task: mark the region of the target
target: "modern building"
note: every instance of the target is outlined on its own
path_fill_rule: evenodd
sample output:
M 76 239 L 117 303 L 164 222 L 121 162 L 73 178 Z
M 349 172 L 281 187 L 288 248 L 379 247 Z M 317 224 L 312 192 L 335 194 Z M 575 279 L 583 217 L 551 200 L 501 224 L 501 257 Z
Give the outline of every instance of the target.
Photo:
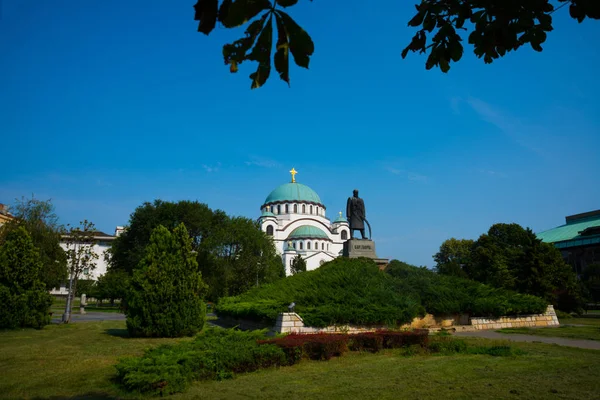
M 299 255 L 305 260 L 308 270 L 314 270 L 324 263 L 340 256 L 343 249 L 343 244 L 349 237 L 349 226 L 341 211 L 333 223 L 326 215 L 326 207 L 316 192 L 306 185 L 296 182 L 295 176 L 297 172 L 293 168 L 290 172 L 292 176 L 291 182 L 283 184 L 274 189 L 266 198 L 260 208 L 262 213 L 259 219 L 261 229 L 268 235 L 272 237 L 277 251 L 281 256 L 286 270 L 286 275 L 290 275 L 290 267 L 293 259 Z
M 580 275 L 589 264 L 600 263 L 600 210 L 588 212 L 565 217 L 565 224 L 557 227 L 537 234 L 538 238 L 545 242 L 554 244 L 555 247 L 560 250 L 565 260 L 574 267 L 576 273 Z
M 91 270 L 84 270 L 82 274 L 79 278 L 81 280 L 97 280 L 100 276 L 106 274 L 108 265 L 105 257 L 106 252 L 111 246 L 113 241 L 122 233 L 124 227 L 117 227 L 115 230 L 115 235 L 110 235 L 100 231 L 93 232 L 93 241 L 92 250 L 98 257 L 95 261 L 95 268 Z M 68 292 L 68 282 L 64 282 L 60 287 L 53 289 L 50 293 L 54 295 L 66 295 Z M 63 249 L 67 251 L 67 246 L 66 235 L 60 244 Z

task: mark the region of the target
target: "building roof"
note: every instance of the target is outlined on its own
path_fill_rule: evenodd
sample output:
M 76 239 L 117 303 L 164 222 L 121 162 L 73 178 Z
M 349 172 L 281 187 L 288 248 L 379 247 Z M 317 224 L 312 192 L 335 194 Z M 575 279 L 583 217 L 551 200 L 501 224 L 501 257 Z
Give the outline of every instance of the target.
M 287 183 L 280 186 L 273 190 L 266 198 L 264 204 L 282 202 L 304 202 L 322 205 L 321 200 L 317 193 L 309 187 L 303 184 L 294 182 L 292 183 Z
M 561 248 L 581 246 L 600 243 L 600 210 L 589 212 L 566 217 L 566 224 L 549 230 L 538 233 L 536 236 L 544 242 L 550 243 L 554 243 L 556 247 Z
M 288 239 L 296 239 L 307 238 L 314 239 L 312 238 L 323 239 L 329 239 L 329 237 L 324 231 L 319 228 L 313 226 L 305 225 L 297 228 L 292 231 L 288 237 Z

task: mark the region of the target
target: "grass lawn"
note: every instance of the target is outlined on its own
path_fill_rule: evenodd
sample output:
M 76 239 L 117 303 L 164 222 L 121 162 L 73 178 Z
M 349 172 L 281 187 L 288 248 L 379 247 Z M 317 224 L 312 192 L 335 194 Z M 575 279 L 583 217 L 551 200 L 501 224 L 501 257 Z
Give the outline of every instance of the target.
M 515 357 L 495 357 L 479 355 L 429 356 L 404 357 L 397 351 L 389 351 L 375 355 L 351 353 L 327 362 L 305 361 L 295 366 L 241 375 L 228 381 L 196 383 L 188 392 L 173 396 L 173 399 L 199 398 L 218 399 L 253 398 L 329 398 L 408 398 L 413 399 L 472 398 L 583 399 L 600 398 L 600 351 L 587 350 L 534 343 L 512 344 L 528 353 Z M 189 339 L 131 339 L 126 337 L 124 321 L 107 321 L 99 323 L 82 323 L 67 325 L 53 325 L 39 330 L 0 331 L 0 398 L 45 398 L 50 397 L 71 398 L 136 398 L 121 391 L 112 381 L 115 371 L 113 367 L 119 357 L 130 355 L 140 355 L 145 348 Z M 485 339 L 468 339 L 485 343 Z

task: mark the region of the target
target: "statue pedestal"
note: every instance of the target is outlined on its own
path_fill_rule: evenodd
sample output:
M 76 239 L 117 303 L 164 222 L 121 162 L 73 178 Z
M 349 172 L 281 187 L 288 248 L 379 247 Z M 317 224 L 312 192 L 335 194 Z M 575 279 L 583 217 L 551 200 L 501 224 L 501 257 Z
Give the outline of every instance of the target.
M 372 259 L 379 267 L 381 271 L 386 267 L 390 260 L 377 257 L 375 248 L 375 244 L 372 240 L 362 239 L 350 239 L 344 243 L 343 249 L 343 253 L 342 253 L 344 257 L 353 258 L 364 257 Z

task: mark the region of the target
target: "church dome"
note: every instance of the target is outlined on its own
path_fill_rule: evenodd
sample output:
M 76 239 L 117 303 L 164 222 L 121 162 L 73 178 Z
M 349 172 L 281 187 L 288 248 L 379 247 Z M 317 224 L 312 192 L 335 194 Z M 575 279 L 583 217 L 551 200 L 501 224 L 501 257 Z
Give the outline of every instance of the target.
M 317 193 L 309 187 L 303 184 L 294 182 L 292 183 L 287 183 L 280 186 L 273 190 L 267 197 L 263 204 L 289 202 L 303 202 L 322 205 L 321 200 Z
M 297 228 L 292 231 L 288 237 L 288 239 L 307 239 L 305 238 L 314 239 L 325 239 L 329 240 L 328 235 L 324 231 L 319 228 L 313 226 L 305 225 Z

